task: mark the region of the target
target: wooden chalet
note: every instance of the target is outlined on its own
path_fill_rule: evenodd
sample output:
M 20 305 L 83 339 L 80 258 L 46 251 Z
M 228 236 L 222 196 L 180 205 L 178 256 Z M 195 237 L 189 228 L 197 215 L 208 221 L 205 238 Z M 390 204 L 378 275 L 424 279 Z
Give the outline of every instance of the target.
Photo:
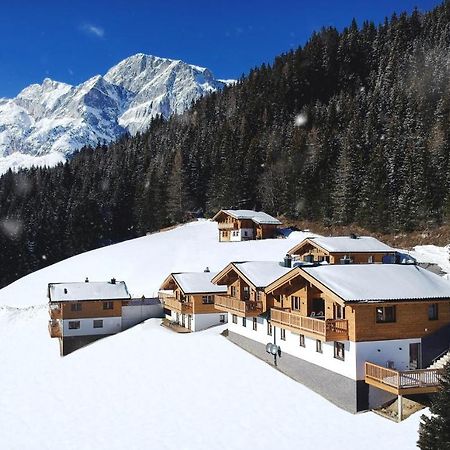
M 373 237 L 350 235 L 352 236 L 322 237 L 311 237 L 305 239 L 287 252 L 293 260 L 308 263 L 326 262 L 330 264 L 356 264 L 379 263 L 391 263 L 395 262 L 396 251 L 394 249 Z
M 185 328 L 192 331 L 198 331 L 216 325 L 226 323 L 227 319 L 227 315 L 215 307 L 215 297 L 226 292 L 226 287 L 213 284 L 211 280 L 216 274 L 208 271 L 202 272 L 194 272 L 172 273 L 165 279 L 160 288 L 159 296 L 164 305 L 166 317 Z
M 276 229 L 282 222 L 266 213 L 249 210 L 220 210 L 213 218 L 218 224 L 220 242 L 233 242 L 258 239 L 274 238 L 276 235 Z
M 430 393 L 438 389 L 440 369 L 434 365 L 434 359 L 448 350 L 450 333 L 450 282 L 415 265 L 391 264 L 319 265 L 287 268 L 277 263 L 231 263 L 214 278 L 212 282 L 228 284 L 227 296 L 217 296 L 216 307 L 229 313 L 229 331 L 262 344 L 276 340 L 283 352 L 298 358 L 302 373 L 315 373 L 320 385 L 316 386 L 314 380 L 305 380 L 306 384 L 340 406 L 353 412 L 379 406 L 395 395 Z M 252 319 L 252 325 L 248 325 L 248 318 Z
M 109 282 L 89 282 L 87 278 L 85 282 L 57 283 L 49 283 L 48 287 L 49 309 L 50 318 L 49 325 L 49 332 L 51 337 L 59 338 L 60 342 L 61 355 L 65 355 L 71 352 L 73 347 L 81 347 L 82 341 L 86 344 L 102 337 L 122 331 L 122 307 L 130 298 L 125 282 L 113 279 Z

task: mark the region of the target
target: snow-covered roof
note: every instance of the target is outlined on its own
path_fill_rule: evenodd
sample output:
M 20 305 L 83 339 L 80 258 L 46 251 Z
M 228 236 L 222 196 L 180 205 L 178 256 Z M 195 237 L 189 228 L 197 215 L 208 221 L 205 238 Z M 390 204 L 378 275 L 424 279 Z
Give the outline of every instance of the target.
M 176 282 L 180 287 L 185 294 L 206 293 L 226 293 L 228 287 L 217 285 L 212 283 L 211 280 L 218 272 L 184 272 L 182 273 L 173 273 L 172 275 Z
M 370 302 L 396 300 L 409 300 L 450 298 L 450 281 L 446 280 L 441 277 L 415 265 L 403 264 L 355 264 L 351 265 L 333 265 L 310 267 L 304 267 L 300 269 L 310 275 L 347 302 Z
M 236 219 L 245 220 L 251 220 L 258 224 L 267 224 L 280 225 L 281 223 L 279 220 L 262 211 L 259 212 L 251 210 L 222 210 L 221 212 L 228 214 Z
M 309 239 L 327 251 L 330 252 L 354 253 L 359 252 L 396 252 L 393 248 L 373 237 L 367 236 L 360 236 L 353 238 L 348 236 L 324 237 L 317 236 Z
M 49 283 L 49 296 L 50 302 L 73 301 L 98 300 L 105 300 L 126 299 L 130 298 L 125 281 L 116 281 L 115 283 L 109 282 L 80 282 L 58 283 Z
M 257 288 L 264 288 L 291 270 L 291 268 L 284 267 L 279 261 L 251 261 L 249 262 L 236 262 L 232 264 Z

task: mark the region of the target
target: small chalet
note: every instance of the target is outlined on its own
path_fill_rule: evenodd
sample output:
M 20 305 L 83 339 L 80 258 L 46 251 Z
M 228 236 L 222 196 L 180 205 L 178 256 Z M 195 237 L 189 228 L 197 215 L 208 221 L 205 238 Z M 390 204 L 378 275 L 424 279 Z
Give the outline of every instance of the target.
M 218 224 L 220 242 L 232 242 L 249 240 L 273 238 L 276 234 L 277 226 L 281 225 L 280 221 L 266 213 L 249 210 L 220 210 L 213 218 Z
M 81 336 L 86 344 L 104 336 L 111 335 L 122 331 L 122 303 L 131 300 L 125 282 L 113 279 L 109 282 L 89 282 L 87 278 L 85 282 L 57 283 L 48 283 L 49 312 L 51 319 L 49 323 L 49 330 L 51 337 L 57 337 L 60 341 L 61 354 L 65 355 L 70 352 L 73 346 L 79 346 Z
M 212 283 L 211 280 L 216 274 L 208 271 L 203 272 L 195 272 L 171 273 L 163 282 L 160 289 L 159 296 L 164 305 L 166 317 L 186 328 L 192 331 L 198 331 L 216 325 L 226 323 L 228 316 L 214 306 L 216 295 L 225 293 L 227 289 L 226 286 L 219 286 Z
M 233 263 L 220 272 L 212 281 L 219 283 L 227 283 L 228 297 L 218 297 L 215 306 L 229 312 L 229 332 L 260 343 L 262 350 L 269 341 L 281 346 L 281 351 L 299 362 L 296 378 L 342 408 L 355 412 L 377 407 L 398 395 L 436 392 L 440 373 L 436 361 L 447 352 L 450 335 L 450 282 L 415 265 L 392 264 L 319 265 L 289 269 L 274 264 L 271 277 L 267 276 L 269 271 L 257 266 L 262 263 Z M 247 317 L 252 317 L 252 326 L 247 325 Z M 256 285 L 264 285 L 262 292 Z M 263 280 L 255 282 L 261 275 Z
M 357 236 L 353 234 L 349 236 L 327 237 L 311 237 L 305 239 L 288 251 L 293 261 L 298 261 L 310 263 L 326 262 L 330 264 L 346 264 L 383 263 L 394 263 L 396 254 L 394 249 L 373 237 L 365 236 Z

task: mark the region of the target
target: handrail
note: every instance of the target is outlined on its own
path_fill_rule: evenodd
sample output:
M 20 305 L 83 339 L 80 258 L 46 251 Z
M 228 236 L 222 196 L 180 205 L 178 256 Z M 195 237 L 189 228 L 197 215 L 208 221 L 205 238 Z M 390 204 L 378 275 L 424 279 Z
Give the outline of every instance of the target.
M 433 360 L 432 358 L 432 362 L 431 366 L 432 365 L 436 362 L 442 357 L 446 354 L 450 352 L 450 345 L 449 348 L 448 348 L 441 353 L 436 357 Z
M 263 301 L 244 301 L 234 297 L 221 295 L 216 295 L 214 303 L 216 307 L 217 306 L 229 309 L 243 313 L 252 312 L 258 312 L 263 310 Z

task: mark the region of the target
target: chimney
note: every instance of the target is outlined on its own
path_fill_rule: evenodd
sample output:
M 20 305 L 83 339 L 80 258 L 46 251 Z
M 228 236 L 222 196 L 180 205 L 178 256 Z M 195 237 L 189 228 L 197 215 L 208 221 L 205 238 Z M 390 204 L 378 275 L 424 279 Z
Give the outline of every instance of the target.
M 209 267 L 207 266 L 204 270 L 205 273 L 209 273 L 210 271 Z
M 288 254 L 286 254 L 286 256 L 284 258 L 284 267 L 291 268 L 292 266 L 292 256 Z
M 111 279 L 111 284 L 116 284 L 116 279 L 114 278 Z
M 64 288 L 64 294 L 67 294 L 68 290 L 67 292 L 67 288 Z
M 85 280 L 86 283 L 90 282 L 89 281 L 88 277 L 86 277 Z

